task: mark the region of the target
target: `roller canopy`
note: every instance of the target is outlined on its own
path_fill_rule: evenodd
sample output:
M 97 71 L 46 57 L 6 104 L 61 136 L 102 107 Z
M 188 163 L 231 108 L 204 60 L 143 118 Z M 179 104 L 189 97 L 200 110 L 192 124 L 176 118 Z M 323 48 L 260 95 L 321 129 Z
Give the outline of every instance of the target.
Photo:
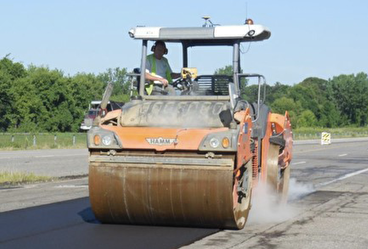
M 233 25 L 231 26 L 198 27 L 176 28 L 152 27 L 139 27 L 133 28 L 129 31 L 129 35 L 134 39 L 151 40 L 164 40 L 170 42 L 183 42 L 185 41 L 193 45 L 210 45 L 208 44 L 221 45 L 232 44 L 234 40 L 240 40 L 241 42 L 260 41 L 268 39 L 271 35 L 269 29 L 261 25 Z

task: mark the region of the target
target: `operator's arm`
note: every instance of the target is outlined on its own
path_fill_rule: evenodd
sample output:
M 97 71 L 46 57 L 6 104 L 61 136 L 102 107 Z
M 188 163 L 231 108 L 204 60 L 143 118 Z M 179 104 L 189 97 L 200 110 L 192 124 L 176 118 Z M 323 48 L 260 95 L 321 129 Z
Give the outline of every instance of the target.
M 148 72 L 146 72 L 145 75 L 146 80 L 154 81 L 158 81 L 162 83 L 165 87 L 168 85 L 168 80 L 159 76 L 155 76 L 151 74 Z
M 175 73 L 173 72 L 169 63 L 168 61 L 167 64 L 167 65 L 172 78 L 172 79 L 176 79 L 181 77 L 181 73 Z

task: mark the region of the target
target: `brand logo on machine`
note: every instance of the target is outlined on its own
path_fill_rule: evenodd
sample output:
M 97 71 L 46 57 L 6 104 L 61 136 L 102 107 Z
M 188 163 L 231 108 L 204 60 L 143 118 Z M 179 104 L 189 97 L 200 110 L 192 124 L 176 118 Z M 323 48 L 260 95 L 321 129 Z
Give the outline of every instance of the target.
M 156 138 L 146 138 L 146 140 L 149 144 L 154 145 L 162 146 L 163 145 L 170 145 L 175 142 L 176 139 L 172 138 L 165 138 L 160 137 Z

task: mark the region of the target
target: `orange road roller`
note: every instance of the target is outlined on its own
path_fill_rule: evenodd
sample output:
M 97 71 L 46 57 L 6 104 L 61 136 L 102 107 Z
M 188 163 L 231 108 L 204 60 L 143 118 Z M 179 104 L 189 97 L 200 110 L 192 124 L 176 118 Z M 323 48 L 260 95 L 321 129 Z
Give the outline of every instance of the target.
M 265 103 L 265 79 L 262 75 L 242 73 L 240 65 L 241 44 L 265 40 L 272 34 L 266 27 L 248 22 L 244 25 L 220 26 L 207 24 L 202 27 L 183 28 L 141 27 L 132 28 L 128 33 L 133 39 L 141 40 L 142 46 L 141 66 L 129 75 L 135 79 L 132 83 L 131 99 L 120 109 L 105 113 L 101 111 L 87 135 L 89 154 L 89 188 L 91 207 L 97 219 L 102 223 L 114 223 L 144 225 L 185 226 L 233 229 L 242 229 L 246 223 L 251 207 L 252 191 L 260 183 L 267 183 L 278 194 L 280 202 L 286 202 L 292 155 L 292 134 L 289 114 L 273 114 Z M 170 83 L 171 91 L 161 82 L 147 79 L 148 65 L 152 63 L 146 53 L 151 42 L 154 47 L 157 41 L 179 46 L 182 54 L 182 69 L 179 77 Z M 232 73 L 228 74 L 201 74 L 200 70 L 190 57 L 195 57 L 203 47 L 214 49 L 223 47 L 229 50 L 232 57 Z M 250 79 L 258 83 L 258 95 L 253 103 L 242 97 L 242 90 Z M 108 102 L 113 86 L 113 82 L 107 87 L 100 107 L 102 111 Z M 209 62 L 204 68 L 211 66 L 211 58 L 207 58 Z

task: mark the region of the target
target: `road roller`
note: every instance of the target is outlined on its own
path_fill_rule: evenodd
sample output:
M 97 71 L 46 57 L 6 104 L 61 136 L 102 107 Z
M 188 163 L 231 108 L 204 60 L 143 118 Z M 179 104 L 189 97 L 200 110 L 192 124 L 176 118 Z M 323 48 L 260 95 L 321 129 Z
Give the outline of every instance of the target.
M 271 34 L 269 29 L 250 20 L 241 25 L 224 26 L 214 25 L 206 19 L 206 24 L 201 27 L 134 27 L 129 32 L 129 36 L 133 39 L 141 41 L 141 66 L 131 72 L 132 82 L 131 99 L 120 109 L 109 112 L 103 112 L 112 92 L 113 82 L 108 84 L 101 103 L 101 111 L 87 135 L 87 141 L 89 153 L 89 196 L 94 216 L 102 223 L 145 225 L 204 227 L 227 229 L 242 229 L 246 223 L 251 208 L 252 192 L 260 183 L 267 183 L 278 196 L 280 202 L 286 202 L 292 155 L 292 133 L 289 114 L 274 114 L 266 104 L 266 81 L 264 75 L 242 72 L 240 60 L 243 44 L 267 40 Z M 160 81 L 151 81 L 147 79 L 147 52 L 158 40 L 179 47 L 181 70 L 178 78 L 169 83 L 174 91 L 168 92 Z M 200 72 L 212 66 L 218 49 L 226 48 L 231 59 L 232 70 L 231 74 L 209 74 Z M 251 79 L 258 84 L 258 94 L 252 102 L 243 97 L 242 93 L 244 88 Z M 207 65 L 196 65 L 195 58 L 207 59 Z M 204 55 L 200 54 L 201 49 L 207 50 Z M 153 85 L 155 90 L 146 90 Z

